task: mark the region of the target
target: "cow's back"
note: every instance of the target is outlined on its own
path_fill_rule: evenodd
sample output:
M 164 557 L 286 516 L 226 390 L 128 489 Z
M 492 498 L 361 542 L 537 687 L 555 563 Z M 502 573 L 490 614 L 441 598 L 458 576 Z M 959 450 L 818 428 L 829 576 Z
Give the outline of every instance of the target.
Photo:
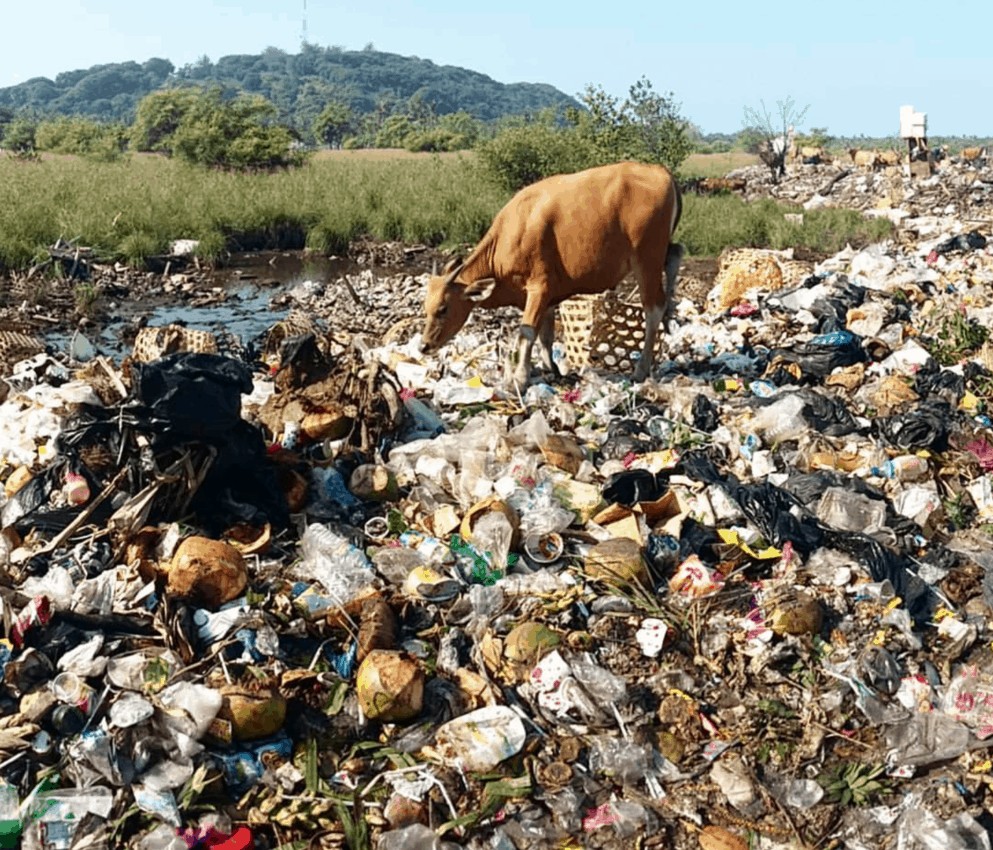
M 569 283 L 570 294 L 600 291 L 615 284 L 631 267 L 633 256 L 647 244 L 664 254 L 677 216 L 676 186 L 669 171 L 660 166 L 628 162 L 547 178 L 521 190 L 497 215 L 488 235 L 493 241 L 493 267 L 498 278 L 523 284 L 525 279 L 544 274 Z

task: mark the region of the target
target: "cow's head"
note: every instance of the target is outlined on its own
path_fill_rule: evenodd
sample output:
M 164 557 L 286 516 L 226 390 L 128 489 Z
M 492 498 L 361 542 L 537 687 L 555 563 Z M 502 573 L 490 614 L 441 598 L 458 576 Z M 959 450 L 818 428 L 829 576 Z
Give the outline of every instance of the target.
M 425 324 L 422 334 L 421 353 L 432 353 L 451 340 L 464 325 L 475 303 L 485 300 L 492 294 L 496 281 L 492 278 L 486 278 L 469 284 L 461 283 L 457 279 L 464 265 L 457 260 L 453 260 L 446 266 L 441 275 L 434 269 L 427 286 L 425 301 Z

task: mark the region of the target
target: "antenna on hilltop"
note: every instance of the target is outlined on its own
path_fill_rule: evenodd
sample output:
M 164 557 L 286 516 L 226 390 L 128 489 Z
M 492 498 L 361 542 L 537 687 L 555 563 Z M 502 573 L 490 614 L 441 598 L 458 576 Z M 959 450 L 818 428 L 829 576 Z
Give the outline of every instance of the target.
M 301 43 L 301 47 L 307 44 L 307 0 L 303 0 L 303 15 L 302 22 Z

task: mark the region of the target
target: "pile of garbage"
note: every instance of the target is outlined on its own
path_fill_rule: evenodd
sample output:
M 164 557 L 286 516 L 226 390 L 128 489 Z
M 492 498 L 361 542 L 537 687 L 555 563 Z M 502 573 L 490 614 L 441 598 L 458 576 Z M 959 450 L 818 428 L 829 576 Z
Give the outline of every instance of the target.
M 831 207 L 868 211 L 889 218 L 899 225 L 903 219 L 927 216 L 951 216 L 966 224 L 969 220 L 990 223 L 989 209 L 993 201 L 993 162 L 985 159 L 968 161 L 950 157 L 936 164 L 934 173 L 929 177 L 909 177 L 900 165 L 869 170 L 844 161 L 791 165 L 782 179 L 776 182 L 769 168 L 761 164 L 732 170 L 726 180 L 744 184 L 743 195 L 747 200 L 770 198 L 811 209 Z
M 721 275 L 704 306 L 682 299 L 655 379 L 636 386 L 624 375 L 584 370 L 508 392 L 499 385 L 503 345 L 486 326 L 466 329 L 438 359 L 420 357 L 417 335 L 383 335 L 393 314 L 370 305 L 365 333 L 280 331 L 277 344 L 239 358 L 186 350 L 116 363 L 74 344 L 73 354 L 40 352 L 6 370 L 0 413 L 0 588 L 5 638 L 0 644 L 0 847 L 172 849 L 205 847 L 498 850 L 587 847 L 762 848 L 990 848 L 993 706 L 993 434 L 992 251 L 972 229 L 939 220 L 929 238 L 840 252 L 790 288 L 723 291 Z

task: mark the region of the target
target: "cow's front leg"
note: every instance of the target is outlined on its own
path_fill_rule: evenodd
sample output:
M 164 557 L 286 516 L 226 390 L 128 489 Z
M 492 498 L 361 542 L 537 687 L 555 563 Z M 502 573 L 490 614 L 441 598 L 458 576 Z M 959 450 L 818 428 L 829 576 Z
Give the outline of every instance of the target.
M 526 387 L 530 374 L 531 356 L 536 335 L 535 328 L 522 323 L 519 329 L 507 359 L 504 376 L 505 383 L 512 387 L 515 383 L 519 388 Z
M 507 380 L 522 388 L 527 385 L 530 375 L 532 350 L 536 337 L 536 329 L 542 327 L 547 307 L 547 296 L 542 292 L 528 290 L 521 325 L 507 365 Z

